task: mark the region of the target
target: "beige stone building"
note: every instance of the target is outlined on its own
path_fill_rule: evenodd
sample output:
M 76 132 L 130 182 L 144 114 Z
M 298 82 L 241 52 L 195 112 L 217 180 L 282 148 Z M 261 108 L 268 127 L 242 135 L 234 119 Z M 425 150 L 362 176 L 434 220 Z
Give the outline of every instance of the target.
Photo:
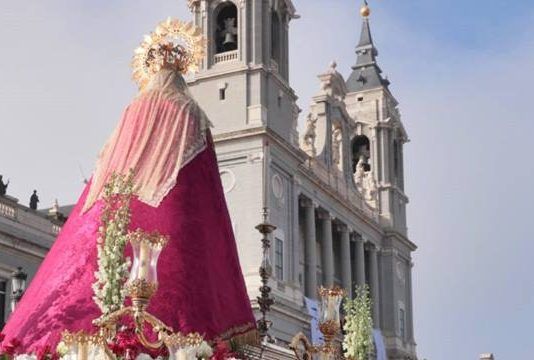
M 57 205 L 50 209 L 39 211 L 33 210 L 21 204 L 18 199 L 8 195 L 0 196 L 0 330 L 11 312 L 13 291 L 12 286 L 12 275 L 20 267 L 28 277 L 26 281 L 30 282 L 53 243 L 65 220 L 62 212 L 70 212 L 71 206 L 60 209 Z
M 345 80 L 333 62 L 319 78 L 320 91 L 312 98 L 312 106 L 304 110 L 305 128 L 300 135 L 296 129 L 300 110 L 296 104 L 297 97 L 289 82 L 289 25 L 298 16 L 291 0 L 189 0 L 196 26 L 201 27 L 208 41 L 208 49 L 200 70 L 189 82 L 193 94 L 213 122 L 216 146 L 222 178 L 239 248 L 241 263 L 253 305 L 260 285 L 258 271 L 262 258 L 259 236 L 253 227 L 261 222 L 262 206 L 270 208 L 270 222 L 277 226 L 272 241 L 273 276 L 272 285 L 276 303 L 270 316 L 273 321 L 272 333 L 283 347 L 299 330 L 310 334 L 310 318 L 304 299 L 315 299 L 318 286 L 342 285 L 350 292 L 355 284 L 369 284 L 374 302 L 373 314 L 376 339 L 384 344 L 388 359 L 416 359 L 416 347 L 413 328 L 412 277 L 412 253 L 417 248 L 407 236 L 406 215 L 407 196 L 404 191 L 403 146 L 408 140 L 394 97 L 377 63 L 377 50 L 371 36 L 369 19 L 363 16 L 361 35 L 350 76 Z

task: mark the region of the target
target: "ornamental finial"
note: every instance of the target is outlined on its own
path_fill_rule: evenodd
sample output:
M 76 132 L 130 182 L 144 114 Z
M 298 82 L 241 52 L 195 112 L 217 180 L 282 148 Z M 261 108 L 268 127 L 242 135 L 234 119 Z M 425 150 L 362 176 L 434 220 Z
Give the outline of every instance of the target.
M 364 2 L 360 9 L 360 15 L 365 18 L 369 17 L 371 11 L 368 5 L 367 0 L 364 0 Z

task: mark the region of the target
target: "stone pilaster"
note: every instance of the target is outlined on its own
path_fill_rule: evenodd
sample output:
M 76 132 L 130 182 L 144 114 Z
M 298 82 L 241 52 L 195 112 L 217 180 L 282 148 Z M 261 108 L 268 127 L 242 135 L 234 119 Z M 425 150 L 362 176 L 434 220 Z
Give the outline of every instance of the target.
M 363 238 L 359 235 L 355 235 L 355 267 L 354 265 L 355 271 L 355 278 L 357 286 L 361 286 L 365 285 L 366 280 L 365 267 L 365 256 L 364 243 Z
M 370 290 L 373 302 L 373 317 L 374 327 L 377 328 L 380 326 L 380 310 L 379 286 L 378 259 L 377 250 L 375 246 L 370 244 L 368 247 L 369 255 L 370 286 Z
M 308 199 L 301 199 L 301 205 L 304 209 L 305 219 L 305 280 L 305 296 L 309 298 L 316 298 L 317 288 L 317 262 L 316 239 L 315 207 L 312 201 Z
M 352 277 L 351 273 L 350 238 L 349 228 L 345 225 L 339 225 L 338 229 L 341 235 L 341 268 L 342 286 L 346 289 L 348 297 L 352 299 Z
M 407 312 L 406 316 L 409 340 L 413 344 L 415 344 L 414 334 L 413 315 L 413 306 L 412 291 L 413 293 L 412 284 L 412 272 L 413 264 L 414 263 L 410 262 L 407 268 L 407 284 L 406 288 L 407 294 Z
M 323 281 L 323 285 L 326 287 L 332 287 L 334 284 L 334 254 L 333 250 L 332 227 L 332 218 L 330 214 L 326 212 L 322 212 L 320 216 L 321 222 L 321 239 L 322 259 Z

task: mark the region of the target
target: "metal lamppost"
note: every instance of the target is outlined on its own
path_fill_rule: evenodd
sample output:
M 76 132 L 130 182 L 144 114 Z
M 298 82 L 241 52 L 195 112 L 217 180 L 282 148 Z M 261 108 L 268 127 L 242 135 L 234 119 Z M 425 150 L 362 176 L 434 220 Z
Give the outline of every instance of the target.
M 261 279 L 260 295 L 257 299 L 262 316 L 257 322 L 258 330 L 262 343 L 273 343 L 274 341 L 268 332 L 272 324 L 271 321 L 267 320 L 267 314 L 274 302 L 273 298 L 270 295 L 271 289 L 268 285 L 268 281 L 272 274 L 272 266 L 269 255 L 271 246 L 270 235 L 277 227 L 268 222 L 268 209 L 264 207 L 263 214 L 263 222 L 255 227 L 262 235 L 262 240 L 261 238 L 263 254 L 262 263 L 259 270 Z
M 11 287 L 12 291 L 11 298 L 11 309 L 13 313 L 17 304 L 22 297 L 26 288 L 26 283 L 28 275 L 23 271 L 22 267 L 18 267 L 17 270 L 12 273 L 11 280 Z

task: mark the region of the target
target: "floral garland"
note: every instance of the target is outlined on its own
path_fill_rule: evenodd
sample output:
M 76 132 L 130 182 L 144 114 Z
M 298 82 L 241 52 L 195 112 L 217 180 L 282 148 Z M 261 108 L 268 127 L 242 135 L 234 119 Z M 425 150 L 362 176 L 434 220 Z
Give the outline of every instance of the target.
M 94 295 L 93 299 L 100 308 L 104 316 L 121 308 L 126 296 L 126 290 L 124 284 L 128 277 L 131 260 L 123 255 L 127 242 L 127 232 L 130 221 L 130 203 L 133 192 L 133 171 L 126 176 L 113 174 L 105 186 L 103 199 L 104 205 L 101 215 L 101 225 L 99 229 L 99 236 L 97 241 L 98 255 L 98 269 L 95 273 L 96 280 L 93 286 Z
M 345 314 L 345 322 L 343 327 L 345 334 L 343 342 L 343 349 L 346 358 L 357 360 L 367 360 L 370 352 L 373 346 L 372 336 L 373 322 L 371 313 L 372 301 L 370 298 L 368 285 L 358 286 L 355 288 L 356 295 L 354 299 L 346 298 L 343 306 Z

